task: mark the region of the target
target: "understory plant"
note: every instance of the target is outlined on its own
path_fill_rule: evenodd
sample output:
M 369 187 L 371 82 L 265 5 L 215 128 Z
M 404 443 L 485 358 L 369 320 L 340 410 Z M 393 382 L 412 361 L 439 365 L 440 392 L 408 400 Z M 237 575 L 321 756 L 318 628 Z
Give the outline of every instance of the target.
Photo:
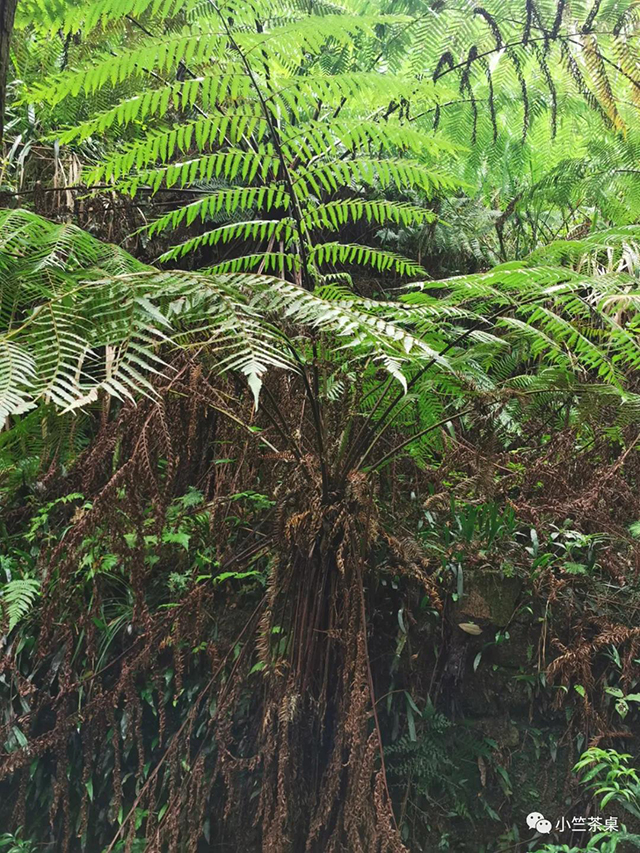
M 601 811 L 607 806 L 617 806 L 627 810 L 637 818 L 640 814 L 640 783 L 636 770 L 629 766 L 630 755 L 618 753 L 615 749 L 604 750 L 596 747 L 592 747 L 585 751 L 574 767 L 572 772 L 581 774 L 580 783 L 591 796 Z M 585 848 L 551 844 L 538 849 L 535 853 L 585 853 L 585 851 L 598 851 L 598 853 L 614 853 L 618 850 L 640 849 L 640 835 L 628 832 L 623 824 L 618 831 L 610 832 L 600 832 L 593 834 Z

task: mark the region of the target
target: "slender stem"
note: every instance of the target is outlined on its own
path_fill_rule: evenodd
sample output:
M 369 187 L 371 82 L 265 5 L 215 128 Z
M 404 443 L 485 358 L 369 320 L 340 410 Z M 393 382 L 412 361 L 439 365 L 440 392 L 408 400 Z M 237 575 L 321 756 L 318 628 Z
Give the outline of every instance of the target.
M 383 430 L 374 435 L 371 442 L 364 452 L 359 460 L 355 465 L 355 469 L 360 469 L 378 442 L 382 438 Z M 385 425 L 385 429 L 391 425 L 407 407 L 411 405 L 413 399 L 409 399 L 405 404 L 405 405 L 397 409 L 389 418 Z
M 450 415 L 409 437 L 391 450 L 386 454 L 373 466 L 368 470 L 376 471 L 389 461 L 408 445 L 421 438 L 431 432 L 443 426 L 450 421 L 457 420 L 466 415 L 471 413 L 475 410 L 474 407 L 469 407 L 454 415 Z
M 393 381 L 393 377 L 389 376 L 385 383 L 381 393 L 372 410 L 360 427 L 357 434 L 353 440 L 353 446 L 357 446 L 362 436 L 368 425 L 386 397 Z M 347 456 L 342 474 L 346 476 L 351 459 L 352 454 L 350 449 Z M 374 390 L 367 392 L 360 402 L 361 407 L 363 402 L 381 386 L 377 386 Z M 342 458 L 342 452 L 339 456 L 339 460 Z
M 287 424 L 274 396 L 265 384 L 263 389 L 280 421 L 279 425 L 272 414 L 265 408 L 265 412 L 283 439 L 292 445 L 295 456 L 300 461 L 302 457 L 301 451 L 297 443 L 293 437 L 292 432 Z
M 308 398 L 311 406 L 313 419 L 315 427 L 322 481 L 323 500 L 326 501 L 329 493 L 329 480 L 324 448 L 324 433 L 321 414 L 317 399 L 310 384 L 306 369 L 300 358 L 299 354 L 291 342 L 285 337 L 285 342 L 299 366 L 305 389 Z
M 457 345 L 461 343 L 486 323 L 491 323 L 514 307 L 521 307 L 535 302 L 541 298 L 538 293 L 534 297 L 516 304 L 511 301 L 494 314 L 481 318 L 468 329 L 448 344 L 435 356 L 424 365 L 407 384 L 407 391 L 400 391 L 389 404 L 381 416 L 379 422 L 381 424 L 380 435 L 386 430 L 389 424 L 388 417 L 396 406 L 426 373 L 436 361 Z M 358 441 L 354 442 L 345 464 L 345 474 L 349 469 L 349 465 L 353 464 L 361 448 L 361 443 L 360 439 L 365 430 L 361 430 L 358 437 Z M 371 412 L 363 425 L 367 428 L 371 421 Z M 571 271 L 567 271 L 568 276 Z
M 367 471 L 376 471 L 393 458 L 398 453 L 410 444 L 432 431 L 442 426 L 451 421 L 458 420 L 462 417 L 475 411 L 475 407 L 469 407 L 455 414 L 450 415 L 409 437 L 391 450 Z M 562 388 L 555 389 L 548 388 L 517 392 L 513 396 L 532 396 L 537 394 L 566 393 L 566 389 Z M 498 399 L 489 402 L 487 405 L 494 405 L 506 403 L 504 399 Z

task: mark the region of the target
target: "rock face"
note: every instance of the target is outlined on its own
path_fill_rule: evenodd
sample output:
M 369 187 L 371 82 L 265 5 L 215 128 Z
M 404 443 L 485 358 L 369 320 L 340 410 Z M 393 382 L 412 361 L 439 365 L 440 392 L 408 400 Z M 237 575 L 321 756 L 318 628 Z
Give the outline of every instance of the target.
M 456 611 L 461 618 L 467 619 L 471 618 L 480 625 L 484 622 L 496 628 L 505 628 L 510 622 L 514 615 L 522 588 L 522 580 L 517 577 L 504 577 L 498 572 L 493 570 L 477 569 L 471 572 L 467 572 L 465 576 L 465 586 L 462 598 L 457 604 Z
M 441 672 L 439 701 L 450 722 L 452 735 L 448 754 L 457 772 L 464 768 L 465 786 L 474 788 L 476 801 L 484 804 L 474 818 L 472 838 L 469 834 L 469 824 L 460 818 L 443 820 L 438 827 L 435 820 L 424 851 L 438 848 L 442 834 L 450 834 L 450 849 L 460 853 L 494 853 L 532 842 L 525 816 L 537 810 L 556 825 L 558 820 L 575 809 L 580 790 L 572 767 L 586 742 L 571 706 L 558 703 L 558 686 L 547 681 L 546 668 L 553 658 L 554 649 L 544 645 L 548 617 L 543 600 L 534 597 L 525 579 L 505 576 L 492 568 L 466 568 L 462 596 L 449 607 L 445 659 Z M 635 818 L 628 814 L 619 814 L 614 803 L 608 810 L 632 831 L 637 831 Z M 569 839 L 553 830 L 548 840 L 560 844 Z M 473 738 L 469 755 L 462 752 L 466 737 Z M 563 620 L 557 616 L 553 631 L 562 631 Z

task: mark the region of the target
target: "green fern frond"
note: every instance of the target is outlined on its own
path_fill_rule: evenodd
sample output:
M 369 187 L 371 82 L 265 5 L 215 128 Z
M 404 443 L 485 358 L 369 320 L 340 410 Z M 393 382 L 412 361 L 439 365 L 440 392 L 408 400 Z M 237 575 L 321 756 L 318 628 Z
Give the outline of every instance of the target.
M 397 159 L 375 160 L 360 156 L 356 160 L 336 160 L 306 169 L 302 169 L 297 172 L 294 185 L 300 197 L 307 197 L 313 194 L 321 195 L 323 191 L 336 191 L 342 186 L 356 182 L 385 189 L 391 187 L 401 187 L 406 190 L 416 188 L 422 190 L 428 199 L 440 191 L 455 191 L 460 189 L 460 182 L 442 170 L 421 163 Z
M 221 211 L 231 214 L 238 210 L 261 209 L 271 210 L 280 208 L 285 210 L 289 207 L 290 197 L 284 190 L 277 186 L 271 186 L 236 188 L 215 192 L 155 220 L 143 229 L 152 235 L 169 228 L 175 228 L 183 222 L 187 225 L 191 225 L 198 218 L 203 221 L 213 218 Z
M 4 423 L 10 413 L 20 414 L 29 410 L 33 405 L 30 399 L 34 387 L 37 374 L 35 360 L 21 347 L 10 340 L 0 340 L 0 423 Z
M 289 158 L 301 154 L 310 159 L 317 156 L 341 155 L 345 152 L 367 152 L 371 155 L 380 152 L 388 155 L 411 154 L 413 159 L 429 157 L 434 158 L 440 155 L 457 153 L 462 150 L 449 139 L 427 131 L 420 131 L 409 125 L 378 121 L 358 116 L 357 122 L 348 122 L 340 118 L 328 120 L 311 119 L 301 124 L 284 127 L 282 135 L 283 150 Z M 300 173 L 305 174 L 309 167 L 301 162 Z
M 61 30 L 65 33 L 83 30 L 88 31 L 128 15 L 135 17 L 146 15 L 163 18 L 174 16 L 198 5 L 194 0 L 121 0 L 91 0 L 87 3 L 82 0 L 73 0 L 67 3 L 60 0 L 28 0 L 20 11 L 30 23 L 34 20 L 34 10 L 37 10 L 37 19 L 41 27 L 53 32 Z
M 289 242 L 295 233 L 292 219 L 281 219 L 279 220 L 252 220 L 245 222 L 231 223 L 206 232 L 172 247 L 160 256 L 160 261 L 165 262 L 177 259 L 205 246 L 212 246 L 220 243 L 224 244 L 234 240 L 250 240 L 263 242 L 272 238 Z M 234 268 L 229 267 L 227 271 L 237 271 L 251 268 L 251 260 L 243 262 L 239 258 L 240 265 Z M 247 257 L 255 257 L 266 260 L 266 254 Z M 220 265 L 216 265 L 216 270 L 221 271 Z M 273 268 L 273 262 L 269 260 L 269 266 Z M 267 253 L 273 257 L 277 256 L 273 253 Z
M 258 177 L 263 183 L 278 177 L 280 164 L 278 158 L 265 152 L 244 151 L 239 148 L 202 156 L 187 161 L 174 163 L 168 166 L 136 172 L 133 177 L 118 182 L 117 191 L 134 196 L 140 187 L 148 187 L 155 193 L 161 187 L 176 187 L 185 188 L 204 181 L 208 182 L 215 178 L 222 178 L 229 182 L 239 179 L 249 184 Z M 103 165 L 88 174 L 88 180 L 90 184 L 113 179 L 117 176 Z
M 245 254 L 235 258 L 219 262 L 212 266 L 201 271 L 206 274 L 223 274 L 256 271 L 267 273 L 279 273 L 283 279 L 286 273 L 299 272 L 301 268 L 299 256 L 284 252 L 270 252 L 266 251 L 261 253 Z
M 143 43 L 116 55 L 106 54 L 102 59 L 94 58 L 91 65 L 77 70 L 71 70 L 59 76 L 58 81 L 48 80 L 46 90 L 34 88 L 34 94 L 48 98 L 54 106 L 67 97 L 76 97 L 81 93 L 93 95 L 104 87 L 116 87 L 119 83 L 140 77 L 147 77 L 151 71 L 161 74 L 167 72 L 171 74 L 180 63 L 200 65 L 218 54 L 222 44 L 219 32 L 203 37 L 202 33 L 182 30 L 161 40 L 146 38 Z M 224 74 L 230 74 L 228 66 Z M 232 85 L 230 80 L 227 85 Z
M 371 201 L 355 199 L 347 201 L 334 201 L 319 205 L 311 209 L 302 220 L 306 229 L 317 228 L 326 228 L 334 231 L 338 231 L 349 222 L 357 222 L 364 218 L 369 223 L 374 222 L 380 225 L 391 222 L 407 226 L 414 223 L 433 222 L 436 215 L 430 210 L 405 203 L 401 203 L 386 201 Z
M 8 619 L 8 631 L 12 631 L 28 614 L 32 608 L 40 592 L 40 581 L 29 578 L 13 579 L 0 588 L 0 604 Z
M 346 244 L 335 242 L 319 243 L 312 249 L 311 258 L 321 267 L 325 264 L 354 264 L 372 267 L 380 272 L 391 270 L 402 276 L 409 276 L 424 275 L 425 272 L 421 266 L 397 254 L 374 249 L 364 245 L 356 244 Z
M 247 138 L 259 141 L 268 134 L 268 122 L 258 112 L 247 107 L 245 112 L 228 115 L 213 115 L 186 122 L 168 129 L 158 129 L 128 144 L 123 151 L 112 154 L 88 173 L 88 178 L 91 184 L 103 181 L 117 180 L 135 169 L 140 169 L 158 161 L 165 163 L 178 152 L 185 154 L 191 152 L 193 146 L 202 152 L 209 146 L 222 145 L 225 141 L 232 145 Z M 92 126 L 90 122 L 70 130 L 62 135 L 62 141 L 70 142 L 77 138 L 85 138 L 91 134 Z

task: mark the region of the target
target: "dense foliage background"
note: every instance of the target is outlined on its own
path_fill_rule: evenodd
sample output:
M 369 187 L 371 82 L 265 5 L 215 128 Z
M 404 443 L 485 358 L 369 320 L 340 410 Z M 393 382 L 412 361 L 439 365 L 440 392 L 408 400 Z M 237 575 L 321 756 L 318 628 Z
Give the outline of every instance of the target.
M 23 0 L 5 3 L 0 18 L 0 543 L 0 851 L 268 851 L 272 853 L 624 851 L 640 848 L 639 711 L 640 361 L 639 10 L 632 0 L 468 3 L 464 0 L 229 0 Z M 550 819 L 550 833 L 525 820 L 534 811 Z

